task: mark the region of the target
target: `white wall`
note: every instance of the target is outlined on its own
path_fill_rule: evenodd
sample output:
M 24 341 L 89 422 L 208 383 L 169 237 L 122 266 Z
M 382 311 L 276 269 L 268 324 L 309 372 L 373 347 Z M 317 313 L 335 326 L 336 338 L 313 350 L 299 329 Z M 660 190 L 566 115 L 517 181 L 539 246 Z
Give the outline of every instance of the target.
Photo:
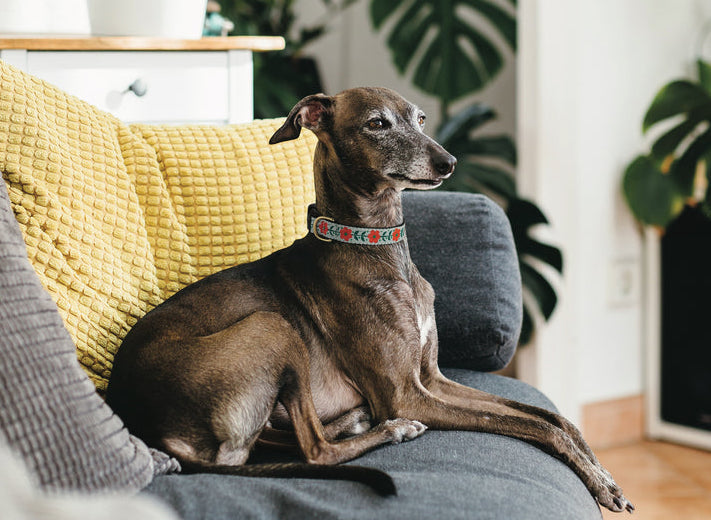
M 529 378 L 554 399 L 566 414 L 577 420 L 581 404 L 642 393 L 643 389 L 642 314 L 643 290 L 621 306 L 611 302 L 617 266 L 630 271 L 640 289 L 643 265 L 641 237 L 620 196 L 620 179 L 625 166 L 635 154 L 645 150 L 640 125 L 645 110 L 663 82 L 693 73 L 694 52 L 702 25 L 711 17 L 711 2 L 701 0 L 525 0 L 519 3 L 520 51 L 518 77 L 520 180 L 523 189 L 539 202 L 553 223 L 553 233 L 564 249 L 567 264 L 560 308 L 538 337 L 534 355 L 528 370 Z

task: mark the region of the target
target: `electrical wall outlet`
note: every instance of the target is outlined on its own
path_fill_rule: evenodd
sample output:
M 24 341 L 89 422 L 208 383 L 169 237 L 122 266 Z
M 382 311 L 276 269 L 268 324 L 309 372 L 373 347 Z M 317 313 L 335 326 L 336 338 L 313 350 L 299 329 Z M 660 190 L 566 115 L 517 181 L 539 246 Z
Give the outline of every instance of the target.
M 636 305 L 640 301 L 641 291 L 641 268 L 640 263 L 637 259 L 623 258 L 621 259 L 614 259 L 611 261 L 608 273 L 608 301 L 611 307 L 624 307 Z

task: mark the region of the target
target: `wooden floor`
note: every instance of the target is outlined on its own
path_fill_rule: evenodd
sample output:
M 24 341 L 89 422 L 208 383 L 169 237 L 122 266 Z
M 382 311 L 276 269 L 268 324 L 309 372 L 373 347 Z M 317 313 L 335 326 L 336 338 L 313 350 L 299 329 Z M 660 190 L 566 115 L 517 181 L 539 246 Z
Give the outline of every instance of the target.
M 711 453 L 690 448 L 659 442 L 645 441 L 624 446 L 597 451 L 598 457 L 623 488 L 628 499 L 635 505 L 636 510 L 629 520 L 711 520 Z M 604 510 L 603 515 L 605 520 L 627 518 L 627 514 L 614 513 Z

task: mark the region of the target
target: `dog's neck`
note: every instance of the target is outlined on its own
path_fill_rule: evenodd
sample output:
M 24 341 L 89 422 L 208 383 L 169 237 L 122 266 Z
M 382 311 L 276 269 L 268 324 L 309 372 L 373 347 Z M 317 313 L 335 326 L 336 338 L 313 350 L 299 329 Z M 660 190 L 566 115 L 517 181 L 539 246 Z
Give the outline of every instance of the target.
M 356 182 L 352 184 L 344 181 L 343 175 L 339 175 L 339 170 L 333 165 L 324 160 L 319 160 L 318 155 L 314 163 L 316 198 L 316 208 L 320 215 L 326 216 L 341 224 L 360 227 L 383 228 L 398 226 L 404 223 L 401 196 L 401 191 L 390 187 L 375 184 L 364 187 L 358 171 L 348 172 Z

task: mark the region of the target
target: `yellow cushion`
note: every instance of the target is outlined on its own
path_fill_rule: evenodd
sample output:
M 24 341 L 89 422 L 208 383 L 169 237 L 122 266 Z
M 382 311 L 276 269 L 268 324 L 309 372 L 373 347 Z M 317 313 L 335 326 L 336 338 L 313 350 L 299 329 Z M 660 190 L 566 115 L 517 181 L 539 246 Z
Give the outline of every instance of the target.
M 305 233 L 306 207 L 314 198 L 311 164 L 315 142 L 312 136 L 270 147 L 266 141 L 283 120 L 271 120 L 224 127 L 125 125 L 112 116 L 0 61 L 0 169 L 9 189 L 11 202 L 28 247 L 28 254 L 42 282 L 53 297 L 76 344 L 78 358 L 99 390 L 105 390 L 115 353 L 129 328 L 146 312 L 179 289 L 211 273 L 239 263 L 254 260 L 286 246 Z

